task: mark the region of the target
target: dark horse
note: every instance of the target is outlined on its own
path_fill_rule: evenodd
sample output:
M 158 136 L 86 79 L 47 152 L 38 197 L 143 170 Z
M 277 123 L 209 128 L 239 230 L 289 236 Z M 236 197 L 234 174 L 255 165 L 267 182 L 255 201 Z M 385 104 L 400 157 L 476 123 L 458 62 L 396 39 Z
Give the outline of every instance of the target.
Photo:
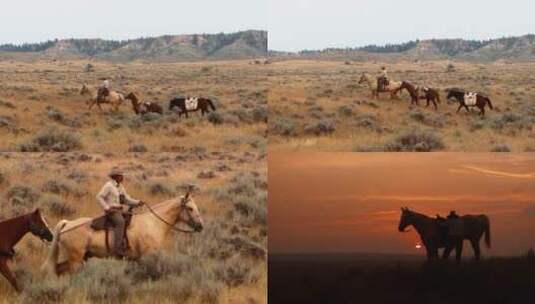
M 17 292 L 20 292 L 21 290 L 17 283 L 15 276 L 8 267 L 7 263 L 15 254 L 13 247 L 29 232 L 42 239 L 48 241 L 52 241 L 53 236 L 44 219 L 41 214 L 39 209 L 34 210 L 36 211 L 30 213 L 0 222 L 0 272 L 10 283 Z
M 139 99 L 135 93 L 132 92 L 125 96 L 125 99 L 129 99 L 131 101 L 133 108 L 134 112 L 139 115 L 140 114 L 145 114 L 150 112 L 154 113 L 158 113 L 163 115 L 163 109 L 159 104 L 151 102 L 140 102 Z
M 492 103 L 488 97 L 483 95 L 479 93 L 476 93 L 476 101 L 475 105 L 467 105 L 465 99 L 466 92 L 459 90 L 455 89 L 446 90 L 448 91 L 447 99 L 454 98 L 459 102 L 459 106 L 456 113 L 458 113 L 463 106 L 469 113 L 469 107 L 477 106 L 480 110 L 479 115 L 484 116 L 485 114 L 485 107 L 488 103 L 490 109 L 493 109 Z
M 421 240 L 427 251 L 427 256 L 429 260 L 438 258 L 438 248 L 445 248 L 443 252 L 443 258 L 446 260 L 454 247 L 456 250 L 456 260 L 460 263 L 464 239 L 469 240 L 473 248 L 476 260 L 480 260 L 480 247 L 479 242 L 484 233 L 485 235 L 485 243 L 489 249 L 491 245 L 490 228 L 490 221 L 486 215 L 466 215 L 459 218 L 461 228 L 457 236 L 453 236 L 450 232 L 446 237 L 441 231 L 441 224 L 437 218 L 432 218 L 422 214 L 412 211 L 405 207 L 401 209 L 402 211 L 398 229 L 401 232 L 406 232 L 406 227 L 412 225 L 416 230 L 420 236 Z
M 183 113 L 188 119 L 188 112 L 194 112 L 200 110 L 203 117 L 205 113 L 209 113 L 210 107 L 214 112 L 216 109 L 211 99 L 204 98 L 200 97 L 195 99 L 197 103 L 194 108 L 190 109 L 186 106 L 187 101 L 191 100 L 190 98 L 179 97 L 172 99 L 169 103 L 169 110 L 173 111 L 176 108 L 180 118 Z
M 418 89 L 420 89 L 423 91 L 424 95 L 419 97 L 421 99 L 425 99 L 427 103 L 426 106 L 427 107 L 429 106 L 431 102 L 434 104 L 436 110 L 438 108 L 437 106 L 437 102 L 439 103 L 441 102 L 440 97 L 440 95 L 438 91 L 434 89 L 426 87 L 422 87 Z

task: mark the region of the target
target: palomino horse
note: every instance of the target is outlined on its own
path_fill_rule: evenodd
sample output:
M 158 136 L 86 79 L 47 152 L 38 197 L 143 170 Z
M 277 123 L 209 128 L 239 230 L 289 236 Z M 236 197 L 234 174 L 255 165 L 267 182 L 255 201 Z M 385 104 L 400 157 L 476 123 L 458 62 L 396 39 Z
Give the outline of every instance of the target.
M 80 95 L 84 96 L 89 94 L 90 98 L 87 103 L 89 104 L 89 110 L 96 104 L 101 111 L 102 109 L 101 104 L 108 103 L 113 106 L 115 111 L 118 111 L 119 107 L 125 99 L 123 94 L 119 93 L 115 91 L 110 91 L 108 96 L 102 99 L 104 100 L 99 101 L 97 92 L 91 89 L 84 83 L 80 91 Z
M 163 109 L 159 104 L 152 102 L 140 102 L 138 97 L 136 93 L 132 92 L 125 96 L 125 99 L 127 99 L 131 101 L 134 112 L 139 115 L 140 114 L 145 114 L 150 112 L 154 113 L 158 113 L 163 115 Z
M 480 247 L 479 242 L 484 233 L 485 235 L 485 243 L 489 249 L 491 245 L 490 228 L 490 221 L 486 215 L 467 215 L 459 217 L 461 229 L 458 236 L 453 236 L 450 234 L 445 238 L 441 232 L 441 227 L 438 219 L 427 216 L 410 210 L 406 207 L 401 207 L 402 211 L 398 229 L 401 232 L 406 232 L 406 227 L 412 225 L 416 230 L 420 236 L 421 240 L 427 251 L 427 255 L 428 259 L 434 259 L 438 258 L 438 248 L 445 248 L 443 254 L 443 258 L 447 259 L 452 249 L 456 247 L 456 260 L 459 262 L 461 258 L 463 245 L 463 240 L 466 239 L 470 241 L 473 248 L 476 260 L 480 260 Z
M 186 98 L 180 97 L 182 98 L 176 98 L 172 99 L 169 103 L 169 110 L 173 111 L 177 111 L 180 118 L 183 113 L 188 119 L 188 112 L 193 112 L 201 110 L 201 115 L 204 116 L 204 114 L 210 112 L 210 107 L 214 112 L 216 109 L 211 99 L 199 97 L 191 98 Z
M 27 214 L 0 222 L 0 273 L 7 278 L 10 283 L 17 292 L 20 292 L 21 290 L 17 283 L 15 276 L 10 270 L 7 263 L 15 254 L 13 247 L 29 232 L 43 240 L 52 241 L 53 237 L 52 233 L 49 229 L 46 222 L 38 208 L 35 211 Z
M 203 228 L 203 222 L 197 206 L 189 193 L 184 196 L 165 201 L 152 207 L 147 206 L 150 212 L 146 212 L 132 217 L 131 223 L 127 230 L 129 245 L 127 252 L 127 258 L 135 260 L 147 254 L 160 249 L 172 230 L 184 232 L 200 232 Z M 42 268 L 52 270 L 58 275 L 67 272 L 71 272 L 79 268 L 90 257 L 104 258 L 113 256 L 106 246 L 105 231 L 94 231 L 90 226 L 92 218 L 81 218 L 73 221 L 61 220 L 55 228 L 53 241 L 48 258 Z M 177 227 L 178 224 L 189 226 L 190 230 L 184 230 Z M 113 235 L 110 235 L 109 243 L 113 243 Z
M 454 89 L 450 89 L 446 91 L 448 92 L 447 99 L 454 98 L 459 102 L 459 106 L 457 112 L 457 113 L 464 107 L 469 113 L 469 107 L 477 106 L 480 110 L 479 115 L 484 116 L 485 114 L 485 107 L 488 103 L 490 109 L 493 109 L 492 103 L 488 97 L 482 94 L 478 93 L 471 93 L 475 95 L 475 103 L 469 105 L 465 99 L 466 94 L 468 93 L 461 90 Z
M 391 99 L 399 99 L 397 95 L 398 90 L 399 92 L 400 87 L 402 84 L 402 82 L 397 82 L 389 79 L 389 83 L 386 87 L 384 91 L 378 92 L 378 89 L 377 78 L 372 76 L 372 75 L 365 73 L 363 73 L 358 83 L 360 84 L 367 83 L 369 88 L 370 88 L 372 94 L 372 98 L 376 98 L 375 99 L 379 98 L 379 93 L 390 93 Z

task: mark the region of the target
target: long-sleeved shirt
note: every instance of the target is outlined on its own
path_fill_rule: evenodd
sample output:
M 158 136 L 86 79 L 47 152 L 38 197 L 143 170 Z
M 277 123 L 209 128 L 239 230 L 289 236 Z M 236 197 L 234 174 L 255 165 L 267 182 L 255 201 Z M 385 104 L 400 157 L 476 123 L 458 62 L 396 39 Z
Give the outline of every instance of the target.
M 105 211 L 112 207 L 120 207 L 124 209 L 120 202 L 120 195 L 124 195 L 124 203 L 130 206 L 135 206 L 139 204 L 140 200 L 133 199 L 127 194 L 122 184 L 120 184 L 115 181 L 108 181 L 102 188 L 96 197 L 99 202 Z
M 388 78 L 387 70 L 385 69 L 384 69 L 380 71 L 380 77 Z
M 109 89 L 110 85 L 109 81 L 108 80 L 104 80 L 101 85 L 101 87 Z

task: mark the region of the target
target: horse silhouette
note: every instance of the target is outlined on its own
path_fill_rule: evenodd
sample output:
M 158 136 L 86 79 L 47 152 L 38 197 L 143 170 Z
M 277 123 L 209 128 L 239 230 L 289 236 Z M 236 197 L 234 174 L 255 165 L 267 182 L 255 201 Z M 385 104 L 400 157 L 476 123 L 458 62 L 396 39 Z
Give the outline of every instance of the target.
M 429 260 L 438 258 L 438 248 L 445 248 L 443 252 L 443 259 L 447 259 L 454 247 L 456 250 L 456 260 L 460 263 L 463 246 L 463 240 L 469 240 L 473 248 L 476 261 L 480 259 L 480 247 L 479 242 L 484 233 L 485 237 L 485 243 L 489 249 L 491 245 L 490 226 L 490 219 L 485 215 L 465 215 L 458 218 L 460 229 L 454 234 L 448 232 L 445 236 L 441 231 L 441 224 L 437 218 L 433 218 L 410 210 L 406 207 L 401 207 L 402 211 L 398 228 L 399 232 L 407 232 L 406 228 L 411 225 L 416 229 L 427 252 L 427 257 Z

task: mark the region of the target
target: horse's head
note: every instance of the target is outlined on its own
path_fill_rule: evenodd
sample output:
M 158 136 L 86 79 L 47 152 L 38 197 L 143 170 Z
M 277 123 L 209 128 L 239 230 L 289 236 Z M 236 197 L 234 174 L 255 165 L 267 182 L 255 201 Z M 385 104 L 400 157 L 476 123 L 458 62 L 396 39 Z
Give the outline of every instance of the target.
M 47 241 L 52 241 L 53 237 L 52 233 L 49 228 L 46 222 L 39 209 L 37 209 L 29 215 L 29 228 L 31 233 L 40 238 Z
M 197 232 L 201 232 L 203 229 L 203 221 L 200 214 L 199 210 L 190 192 L 189 191 L 186 195 L 180 198 L 181 210 L 179 216 L 178 221 L 186 224 Z
M 406 207 L 401 207 L 401 211 L 402 211 L 399 224 L 398 229 L 400 232 L 408 232 L 408 230 L 405 230 L 407 226 L 409 226 L 413 224 L 413 213 Z

